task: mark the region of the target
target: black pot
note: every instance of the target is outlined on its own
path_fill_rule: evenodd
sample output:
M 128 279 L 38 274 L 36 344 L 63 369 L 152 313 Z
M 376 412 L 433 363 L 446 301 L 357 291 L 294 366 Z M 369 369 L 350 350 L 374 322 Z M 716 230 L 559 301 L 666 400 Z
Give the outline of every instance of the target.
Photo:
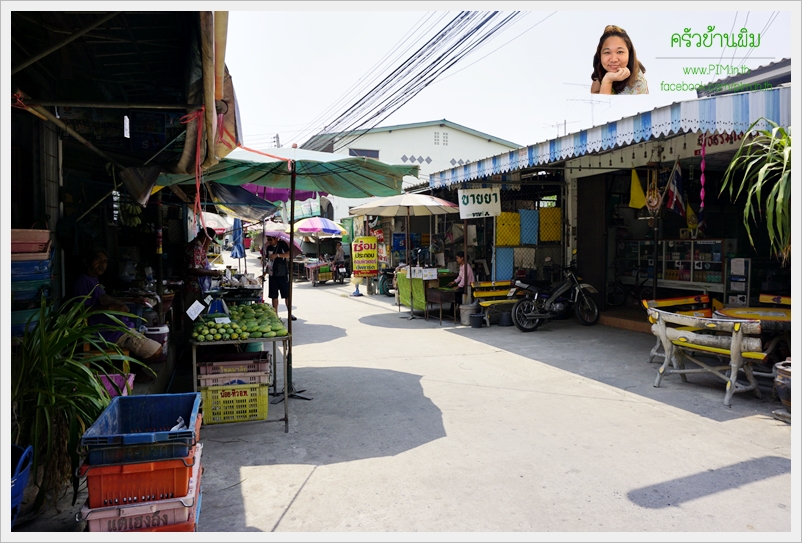
M 791 360 L 775 363 L 776 375 L 774 384 L 777 395 L 779 397 L 785 408 L 790 414 L 791 410 Z

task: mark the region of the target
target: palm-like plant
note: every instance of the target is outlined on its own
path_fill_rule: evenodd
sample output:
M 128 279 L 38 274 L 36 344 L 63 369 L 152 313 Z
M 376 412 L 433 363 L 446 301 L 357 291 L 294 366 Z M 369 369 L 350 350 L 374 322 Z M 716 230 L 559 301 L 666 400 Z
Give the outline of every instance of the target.
M 744 222 L 750 241 L 754 247 L 750 224 L 750 220 L 757 223 L 758 217 L 763 218 L 765 209 L 765 218 L 772 253 L 781 259 L 783 266 L 789 260 L 791 248 L 791 127 L 786 130 L 770 120 L 761 117 L 749 127 L 746 134 L 752 134 L 756 125 L 762 121 L 771 125 L 771 130 L 758 130 L 756 135 L 744 139 L 725 173 L 720 193 L 728 190 L 731 197 L 736 201 L 745 191 L 746 201 L 744 212 Z M 735 178 L 735 173 L 744 170 L 743 175 L 739 180 Z
M 123 353 L 116 345 L 106 342 L 98 333 L 102 330 L 127 331 L 127 326 L 117 317 L 122 316 L 138 318 L 125 312 L 107 312 L 116 324 L 88 326 L 87 320 L 92 310 L 85 305 L 88 296 L 80 296 L 59 305 L 42 297 L 38 313 L 38 323 L 29 321 L 27 329 L 12 358 L 11 400 L 12 404 L 12 441 L 21 446 L 32 445 L 34 453 L 32 465 L 32 480 L 38 487 L 33 509 L 39 510 L 49 492 L 54 499 L 71 479 L 74 493 L 73 504 L 77 497 L 78 479 L 75 474 L 81 460 L 80 441 L 83 434 L 110 402 L 109 394 L 98 376 L 113 373 L 127 373 L 130 362 L 141 363 Z M 83 351 L 84 343 L 105 354 L 88 357 Z

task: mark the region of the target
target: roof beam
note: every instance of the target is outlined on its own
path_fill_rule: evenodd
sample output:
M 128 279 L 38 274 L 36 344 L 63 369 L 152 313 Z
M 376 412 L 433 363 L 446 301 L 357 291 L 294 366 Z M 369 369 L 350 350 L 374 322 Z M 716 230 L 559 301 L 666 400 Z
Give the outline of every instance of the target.
M 24 61 L 15 67 L 12 68 L 11 75 L 13 75 L 63 47 L 78 38 L 123 12 L 112 12 L 99 19 L 99 20 L 79 30 L 59 42 Z

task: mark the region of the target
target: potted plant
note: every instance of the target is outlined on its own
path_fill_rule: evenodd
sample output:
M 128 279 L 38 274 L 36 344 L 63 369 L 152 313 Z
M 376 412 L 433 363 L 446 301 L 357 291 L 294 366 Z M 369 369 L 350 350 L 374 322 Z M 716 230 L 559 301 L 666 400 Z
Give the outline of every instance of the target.
M 118 317 L 138 318 L 128 313 L 113 311 L 106 312 L 116 324 L 88 326 L 87 320 L 92 310 L 84 304 L 89 296 L 80 296 L 61 304 L 42 298 L 38 311 L 38 324 L 32 317 L 22 338 L 13 350 L 11 375 L 12 429 L 12 443 L 24 447 L 33 446 L 31 481 L 38 489 L 32 506 L 34 512 L 40 510 L 48 494 L 55 502 L 70 480 L 73 486 L 73 505 L 77 498 L 79 481 L 76 473 L 81 460 L 80 441 L 83 434 L 110 402 L 109 394 L 100 379 L 100 374 L 108 377 L 110 373 L 127 373 L 130 362 L 142 364 L 135 359 L 123 354 L 119 347 L 104 340 L 99 334 L 100 330 L 127 331 L 127 327 Z M 84 344 L 105 354 L 89 356 L 83 352 Z
M 744 139 L 725 173 L 722 183 L 721 193 L 728 188 L 731 197 L 737 184 L 736 200 L 745 190 L 747 197 L 744 213 L 744 223 L 751 242 L 754 247 L 750 226 L 750 219 L 755 221 L 765 213 L 768 235 L 772 254 L 778 257 L 784 266 L 789 262 L 791 250 L 791 126 L 787 131 L 772 121 L 762 117 L 750 125 L 747 134 L 751 134 L 758 123 L 764 121 L 771 126 L 771 130 L 757 130 L 753 137 Z M 787 409 L 790 423 L 791 357 L 785 361 L 775 364 L 775 390 Z M 744 174 L 738 183 L 732 176 L 742 170 Z
M 752 244 L 754 246 L 750 226 L 750 220 L 757 222 L 758 217 L 765 217 L 772 254 L 776 255 L 784 265 L 789 261 L 791 248 L 791 127 L 786 130 L 770 120 L 761 117 L 747 128 L 747 135 L 757 132 L 753 137 L 745 137 L 724 175 L 720 192 L 728 191 L 735 201 L 745 192 L 746 198 L 743 221 Z M 763 120 L 771 126 L 771 130 L 755 130 L 755 126 Z M 738 181 L 734 175 L 742 170 L 743 174 Z

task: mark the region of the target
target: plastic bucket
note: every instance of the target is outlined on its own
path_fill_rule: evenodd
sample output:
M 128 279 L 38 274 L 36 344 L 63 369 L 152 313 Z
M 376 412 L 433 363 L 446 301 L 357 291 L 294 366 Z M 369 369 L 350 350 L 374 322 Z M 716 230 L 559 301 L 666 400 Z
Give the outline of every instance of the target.
M 500 313 L 498 325 L 501 326 L 513 326 L 512 316 L 512 312 L 503 312 Z
M 163 325 L 159 326 L 146 327 L 145 336 L 162 344 L 162 353 L 167 356 L 169 341 L 169 325 Z
M 470 326 L 473 328 L 481 328 L 484 322 L 484 315 L 480 313 L 478 314 L 471 314 L 469 318 L 470 320 Z
M 471 324 L 470 320 L 470 316 L 478 311 L 478 305 L 474 304 L 470 305 L 460 305 L 460 317 L 462 325 L 467 326 Z

